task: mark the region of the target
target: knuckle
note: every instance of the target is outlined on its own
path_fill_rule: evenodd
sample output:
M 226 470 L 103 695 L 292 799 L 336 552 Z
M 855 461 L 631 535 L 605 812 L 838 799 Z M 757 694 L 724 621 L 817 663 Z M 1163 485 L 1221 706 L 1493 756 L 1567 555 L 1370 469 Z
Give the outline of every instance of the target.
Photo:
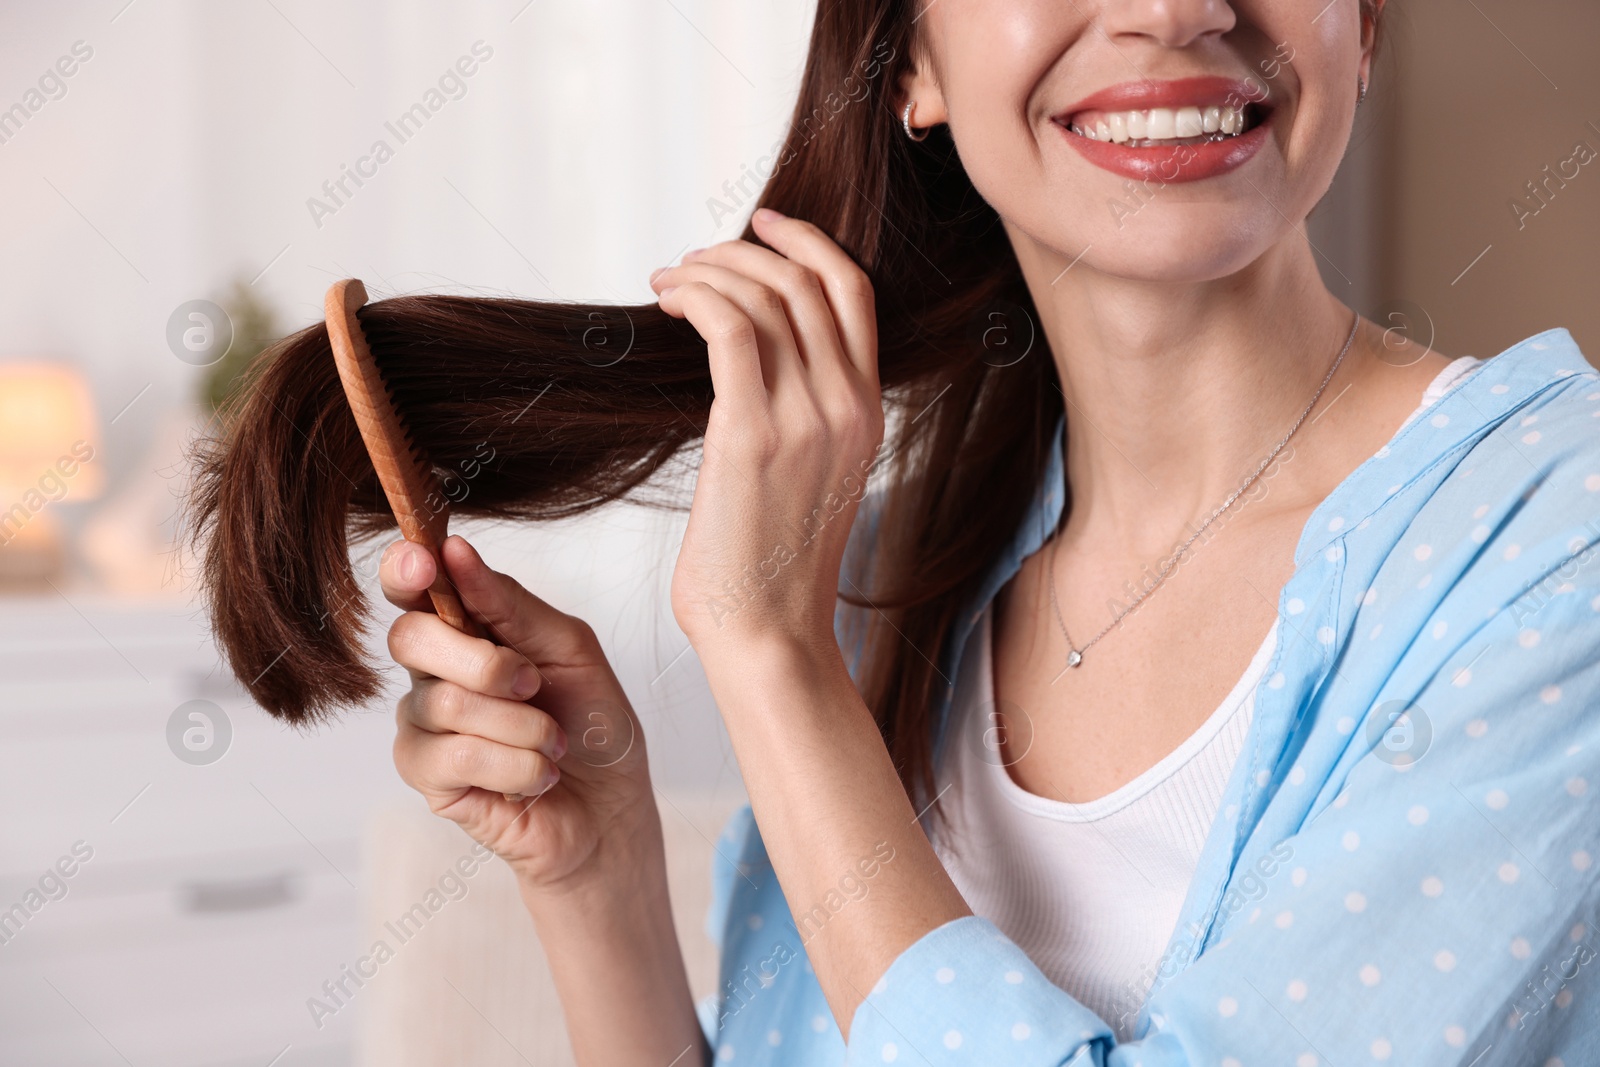
M 503 678 L 509 678 L 510 672 L 501 650 L 485 641 L 479 641 L 471 652 L 467 665 L 466 674 L 471 680 L 472 688 L 483 691 L 493 688 Z
M 570 638 L 578 645 L 585 648 L 596 649 L 600 644 L 597 633 L 585 619 L 574 615 L 565 615 L 565 623 L 569 630 Z
M 416 784 L 415 766 L 416 762 L 415 734 L 403 725 L 397 732 L 392 747 L 392 758 L 398 774 L 406 784 L 415 788 Z
M 550 778 L 554 764 L 545 756 L 536 752 L 526 752 L 527 758 L 524 764 L 525 780 L 534 791 L 541 791 Z
M 411 666 L 410 660 L 416 645 L 416 633 L 418 622 L 414 613 L 408 612 L 401 615 L 391 624 L 387 637 L 388 648 L 392 658 L 403 665 Z
M 756 283 L 751 288 L 750 299 L 754 310 L 771 315 L 781 313 L 784 308 L 783 300 L 778 291 L 763 283 Z
M 799 443 L 809 452 L 813 452 L 820 456 L 833 457 L 840 453 L 841 434 L 819 413 L 801 423 Z
M 402 731 L 405 724 L 412 720 L 415 710 L 417 687 L 413 686 L 400 696 L 396 704 L 396 724 Z
M 535 748 L 542 749 L 553 746 L 560 732 L 560 727 L 552 716 L 545 714 L 537 718 L 535 727 L 538 740 Z
M 443 747 L 443 757 L 446 767 L 454 779 L 465 782 L 473 782 L 486 766 L 485 750 L 471 738 L 457 735 L 448 739 Z
M 868 429 L 865 412 L 850 399 L 832 402 L 828 407 L 824 416 L 830 435 L 843 442 L 854 442 L 865 437 Z
M 793 437 L 796 443 L 808 447 L 813 447 L 827 444 L 833 437 L 832 428 L 821 410 L 809 407 L 794 415 L 788 431 Z
M 781 274 L 785 287 L 799 293 L 821 293 L 820 279 L 814 271 L 804 265 L 789 261 L 781 269 Z
M 756 340 L 756 332 L 753 324 L 748 317 L 741 315 L 730 315 L 718 323 L 713 329 L 713 340 L 732 347 L 744 347 L 753 345 Z
M 514 621 L 519 604 L 518 596 L 524 589 L 512 578 L 499 572 L 490 571 L 488 576 L 491 584 L 492 593 L 473 605 L 473 610 L 492 626 L 498 626 Z
M 734 432 L 736 447 L 740 454 L 763 464 L 775 460 L 780 453 L 783 445 L 782 437 L 775 427 L 765 421 L 753 422 L 739 426 Z
M 430 717 L 439 724 L 454 729 L 466 721 L 471 692 L 462 687 L 451 683 L 442 683 L 431 688 Z
M 852 434 L 863 439 L 871 439 L 874 444 L 882 438 L 885 420 L 881 404 L 875 404 L 865 398 L 853 396 L 850 401 L 844 414 L 845 424 L 850 430 Z
M 839 286 L 848 298 L 870 305 L 875 299 L 875 291 L 869 276 L 857 266 L 844 271 L 839 278 Z

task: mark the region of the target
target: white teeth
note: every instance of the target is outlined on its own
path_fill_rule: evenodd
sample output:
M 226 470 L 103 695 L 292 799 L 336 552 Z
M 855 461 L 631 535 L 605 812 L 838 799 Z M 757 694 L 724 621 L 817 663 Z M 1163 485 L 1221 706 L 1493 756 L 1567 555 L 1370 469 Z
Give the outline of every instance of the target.
M 1074 132 L 1090 139 L 1114 142 L 1180 140 L 1209 136 L 1213 139 L 1242 133 L 1246 127 L 1243 109 L 1218 106 L 1188 106 L 1181 108 L 1160 108 L 1101 113 L 1090 124 L 1075 122 L 1071 127 Z

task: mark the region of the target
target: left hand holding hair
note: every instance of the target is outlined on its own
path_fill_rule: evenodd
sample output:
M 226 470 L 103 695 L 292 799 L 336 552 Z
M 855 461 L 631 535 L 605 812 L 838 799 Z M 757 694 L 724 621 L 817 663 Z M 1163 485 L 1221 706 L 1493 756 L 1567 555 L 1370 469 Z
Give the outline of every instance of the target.
M 672 584 L 673 614 L 703 658 L 725 648 L 736 656 L 753 641 L 801 642 L 809 648 L 835 648 L 833 618 L 843 549 L 868 477 L 881 457 L 884 420 L 878 376 L 876 317 L 872 287 L 866 275 L 834 241 L 812 224 L 762 209 L 751 222 L 769 249 L 738 239 L 686 254 L 682 265 L 658 271 L 650 281 L 664 312 L 688 320 L 707 342 L 714 391 L 698 482 Z

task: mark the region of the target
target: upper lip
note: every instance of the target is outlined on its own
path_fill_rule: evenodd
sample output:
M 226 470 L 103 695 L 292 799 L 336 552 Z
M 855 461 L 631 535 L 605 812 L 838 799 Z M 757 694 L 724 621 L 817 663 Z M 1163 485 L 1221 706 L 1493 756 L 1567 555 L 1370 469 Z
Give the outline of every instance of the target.
M 1079 113 L 1090 111 L 1117 111 L 1162 108 L 1222 106 L 1229 103 L 1266 105 L 1265 85 L 1258 81 L 1251 82 L 1220 76 L 1198 76 L 1171 80 L 1131 81 L 1114 85 L 1099 91 L 1058 112 L 1054 117 L 1059 122 L 1066 122 Z

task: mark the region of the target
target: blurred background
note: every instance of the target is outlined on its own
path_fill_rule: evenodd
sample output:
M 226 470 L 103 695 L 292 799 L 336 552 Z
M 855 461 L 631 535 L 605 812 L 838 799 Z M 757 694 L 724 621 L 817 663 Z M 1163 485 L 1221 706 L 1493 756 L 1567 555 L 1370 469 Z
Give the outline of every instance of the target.
M 513 0 L 442 4 L 410 0 L 116 0 L 35 4 L 5 0 L 0 66 L 0 498 L 0 1065 L 561 1064 L 571 1062 L 541 956 L 504 871 L 481 870 L 405 939 L 373 978 L 352 981 L 348 970 L 469 851 L 466 837 L 432 817 L 393 773 L 391 701 L 309 734 L 284 729 L 252 705 L 218 662 L 175 541 L 185 442 L 204 429 L 240 367 L 270 339 L 319 319 L 323 290 L 338 277 L 361 276 L 374 298 L 421 290 L 645 302 L 649 271 L 742 229 L 757 168 L 787 127 L 814 5 L 707 0 Z M 1491 355 L 1532 333 L 1565 325 L 1587 350 L 1600 350 L 1600 304 L 1591 297 L 1600 257 L 1600 8 L 1590 0 L 1390 0 L 1389 39 L 1343 170 L 1307 228 L 1331 289 L 1356 309 L 1453 355 Z M 697 662 L 671 618 L 666 591 L 684 516 L 620 505 L 568 525 L 467 529 L 494 565 L 597 628 L 644 722 L 671 856 L 675 906 L 697 996 L 716 979 L 702 927 L 713 841 L 744 792 Z M 427 120 L 394 127 L 419 102 Z

